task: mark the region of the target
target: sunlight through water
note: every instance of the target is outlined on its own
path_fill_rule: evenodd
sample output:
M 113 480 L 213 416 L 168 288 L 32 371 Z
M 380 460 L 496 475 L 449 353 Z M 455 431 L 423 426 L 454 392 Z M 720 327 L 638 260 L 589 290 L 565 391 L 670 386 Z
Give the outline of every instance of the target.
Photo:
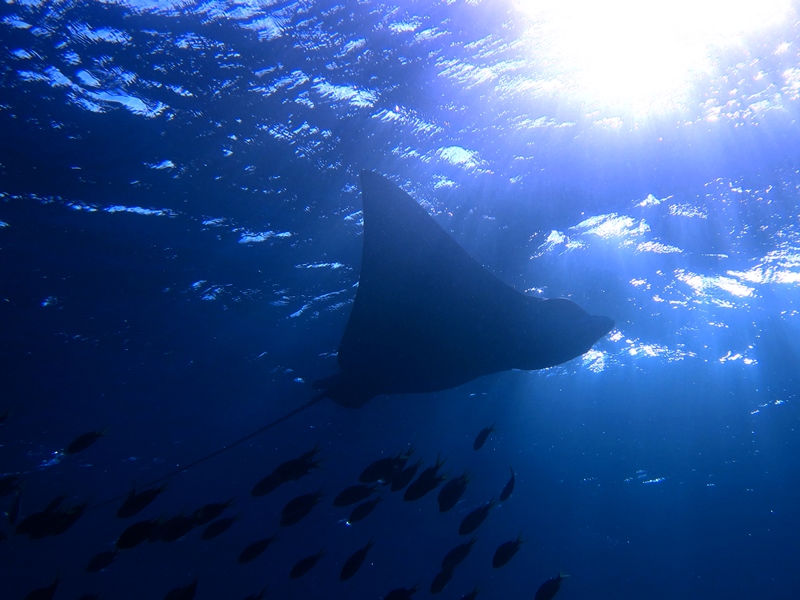
M 541 66 L 550 91 L 564 94 L 583 105 L 586 110 L 640 118 L 683 109 L 691 102 L 692 87 L 703 77 L 710 77 L 725 68 L 723 54 L 740 46 L 766 42 L 771 29 L 789 21 L 794 9 L 788 0 L 673 0 L 669 2 L 642 2 L 634 0 L 611 0 L 604 2 L 581 0 L 516 0 L 517 8 L 531 20 L 523 43 L 530 46 L 530 59 Z

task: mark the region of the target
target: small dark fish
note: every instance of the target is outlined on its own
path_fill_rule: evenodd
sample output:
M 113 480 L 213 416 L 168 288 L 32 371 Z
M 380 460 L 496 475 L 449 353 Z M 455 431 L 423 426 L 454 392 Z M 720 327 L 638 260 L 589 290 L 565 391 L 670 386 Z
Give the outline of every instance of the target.
M 201 536 L 202 539 L 207 540 L 217 537 L 229 529 L 235 522 L 241 518 L 241 515 L 234 515 L 236 516 L 221 518 L 209 524 L 203 532 Z
M 44 510 L 30 514 L 21 521 L 15 529 L 14 533 L 20 535 L 29 535 L 30 539 L 40 539 L 49 535 L 54 535 L 53 531 L 58 527 L 63 526 L 64 521 L 72 518 L 69 513 L 72 509 L 65 509 L 59 510 L 67 495 L 61 495 L 50 502 Z M 77 507 L 73 510 L 80 511 L 75 520 L 82 514 L 83 508 Z
M 519 549 L 523 541 L 520 533 L 516 540 L 508 541 L 501 544 L 497 549 L 493 557 L 492 564 L 493 568 L 499 568 L 507 564 Z
M 364 469 L 359 477 L 359 481 L 363 483 L 371 483 L 380 482 L 386 485 L 392 483 L 394 477 L 404 469 L 408 459 L 414 451 L 413 446 L 395 456 L 381 458 L 373 462 Z
M 60 581 L 60 573 L 49 586 L 36 589 L 32 591 L 25 596 L 24 600 L 52 600 L 56 590 Z
M 264 597 L 266 592 L 266 587 L 265 587 L 257 594 L 252 594 L 245 598 L 244 600 L 263 600 Z
M 47 531 L 49 531 L 52 515 L 52 511 L 39 511 L 26 516 L 15 528 L 14 533 L 18 535 L 29 535 L 33 539 L 39 539 L 48 535 Z
M 75 524 L 89 506 L 89 501 L 84 502 L 84 503 L 62 510 L 55 511 L 53 514 L 55 517 L 52 530 L 51 535 L 59 535 L 65 532 Z
M 479 592 L 479 588 L 476 586 L 471 592 L 463 596 L 460 600 L 475 600 Z
M 408 600 L 416 593 L 417 589 L 417 585 L 416 584 L 409 589 L 403 588 L 398 588 L 391 591 L 384 597 L 384 600 Z
M 306 494 L 296 497 L 289 501 L 285 506 L 282 511 L 280 523 L 281 526 L 289 526 L 298 522 L 307 515 L 319 501 L 322 496 L 322 489 L 317 492 Z
M 411 484 L 404 492 L 404 500 L 409 501 L 418 500 L 437 487 L 447 477 L 444 475 L 438 475 L 438 469 L 445 463 L 438 458 L 435 465 L 427 468 L 419 475 L 418 479 Z
M 378 495 L 375 499 L 369 500 L 358 505 L 352 510 L 346 522 L 350 524 L 360 521 L 370 514 L 378 504 L 382 501 L 382 497 Z
M 491 508 L 496 504 L 495 500 L 492 500 L 474 510 L 464 517 L 459 527 L 459 535 L 468 535 L 477 529 L 487 517 Z
M 218 517 L 228 508 L 233 504 L 234 499 L 232 498 L 225 502 L 219 503 L 213 503 L 207 504 L 199 508 L 192 513 L 196 525 L 199 526 L 209 523 Z
M 465 492 L 469 479 L 466 470 L 462 475 L 447 482 L 441 490 L 438 496 L 439 512 L 446 512 L 453 508 Z
M 278 474 L 284 482 L 296 481 L 310 473 L 312 468 L 318 468 L 320 460 L 314 460 L 315 456 L 320 452 L 318 444 L 313 448 L 297 458 L 287 461 L 278 466 L 274 472 Z
M 182 538 L 190 532 L 196 525 L 193 516 L 180 514 L 165 521 L 153 530 L 148 538 L 149 541 L 174 542 Z
M 67 497 L 65 493 L 53 499 L 45 508 L 44 511 L 47 512 L 52 512 L 56 511 Z
M 510 468 L 511 472 L 511 476 L 509 480 L 501 492 L 499 498 L 499 502 L 503 502 L 508 499 L 511 495 L 513 491 L 515 483 L 515 475 L 513 469 L 514 468 Z
M 195 596 L 198 582 L 196 578 L 193 582 L 185 586 L 180 586 L 173 589 L 165 595 L 164 600 L 193 600 Z
M 4 540 L 8 539 L 9 535 L 4 531 L 0 530 L 0 541 L 4 541 Z
M 9 524 L 14 525 L 19 518 L 21 510 L 21 488 L 16 489 L 16 496 L 12 505 L 8 512 L 8 518 Z
M 101 437 L 107 434 L 105 430 L 103 431 L 93 431 L 84 433 L 75 438 L 66 448 L 64 451 L 65 454 L 76 454 L 85 450 L 96 442 Z
M 273 472 L 257 482 L 251 491 L 251 495 L 255 497 L 260 497 L 269 494 L 285 482 L 281 479 L 279 475 Z
M 359 482 L 366 483 L 385 482 L 390 483 L 395 473 L 396 456 L 380 458 L 366 467 L 359 476 Z
M 444 571 L 453 571 L 469 554 L 476 541 L 474 536 L 469 542 L 458 545 L 449 551 L 445 556 L 441 564 L 441 569 Z
M 252 489 L 251 495 L 257 497 L 263 496 L 273 491 L 283 484 L 292 481 L 296 481 L 306 475 L 310 474 L 311 470 L 319 466 L 319 460 L 314 460 L 315 455 L 320 451 L 317 444 L 313 449 L 296 458 L 288 460 L 276 467 L 273 472 L 260 480 Z
M 136 515 L 150 504 L 166 489 L 166 484 L 162 486 L 145 490 L 137 493 L 135 488 L 130 492 L 117 512 L 118 518 L 127 518 Z
M 562 580 L 570 576 L 560 573 L 557 577 L 546 580 L 538 589 L 535 595 L 535 600 L 552 600 L 559 590 Z
M 396 492 L 406 487 L 415 476 L 418 469 L 422 464 L 422 459 L 420 459 L 414 464 L 405 468 L 398 474 L 394 478 L 391 484 L 391 491 Z
M 20 476 L 17 474 L 10 474 L 12 475 L 7 475 L 0 478 L 0 497 L 4 497 L 13 493 L 19 488 L 20 482 Z
M 104 551 L 97 554 L 90 560 L 86 567 L 86 571 L 90 573 L 98 572 L 104 569 L 114 562 L 118 554 L 117 550 L 111 550 L 107 551 Z
M 431 584 L 430 590 L 431 594 L 437 594 L 442 591 L 449 581 L 451 580 L 453 573 L 452 571 L 440 571 L 434 578 Z
M 59 535 L 67 531 L 82 515 L 85 510 L 88 506 L 88 502 L 72 507 L 61 508 L 51 511 L 46 510 L 31 514 L 20 522 L 15 530 L 15 534 L 27 534 L 30 539 L 41 539 L 45 537 Z
M 244 564 L 253 560 L 259 556 L 263 552 L 276 540 L 276 536 L 275 535 L 258 540 L 248 545 L 240 554 L 238 560 L 239 563 Z
M 374 543 L 371 539 L 365 546 L 357 550 L 346 560 L 339 577 L 342 582 L 352 577 L 359 570 L 369 551 L 373 547 Z
M 482 448 L 491 433 L 495 431 L 496 422 L 492 426 L 482 429 L 479 433 L 474 441 L 473 446 L 474 450 L 478 450 Z
M 320 550 L 317 554 L 305 557 L 299 560 L 292 568 L 290 572 L 290 578 L 295 579 L 304 575 L 313 568 L 324 554 L 324 550 Z
M 142 543 L 149 538 L 152 533 L 162 524 L 160 519 L 151 519 L 137 522 L 125 529 L 118 538 L 115 544 L 116 548 L 120 550 L 126 549 L 130 549 Z
M 364 500 L 377 491 L 377 487 L 360 484 L 348 487 L 337 495 L 333 502 L 333 505 L 339 507 L 343 507 L 351 505 Z

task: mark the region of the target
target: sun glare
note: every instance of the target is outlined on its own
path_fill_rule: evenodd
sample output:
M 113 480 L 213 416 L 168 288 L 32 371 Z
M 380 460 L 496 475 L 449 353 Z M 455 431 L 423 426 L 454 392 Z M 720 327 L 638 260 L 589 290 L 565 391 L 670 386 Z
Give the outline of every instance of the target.
M 701 75 L 713 73 L 721 53 L 734 46 L 752 42 L 760 33 L 762 43 L 768 30 L 787 21 L 793 11 L 790 0 L 673 0 L 666 2 L 645 2 L 641 0 L 517 0 L 517 6 L 530 22 L 525 41 L 531 48 L 531 57 L 543 71 L 551 89 L 558 89 L 584 104 L 589 110 L 618 111 L 640 116 L 679 109 L 685 104 L 692 85 Z

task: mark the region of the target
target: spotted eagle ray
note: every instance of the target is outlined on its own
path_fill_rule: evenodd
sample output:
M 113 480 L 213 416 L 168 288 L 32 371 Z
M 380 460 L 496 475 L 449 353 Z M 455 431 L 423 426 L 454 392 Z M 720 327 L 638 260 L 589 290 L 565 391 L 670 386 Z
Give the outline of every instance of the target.
M 472 258 L 414 199 L 388 179 L 374 172 L 364 171 L 360 174 L 364 223 L 361 273 L 355 299 L 338 351 L 339 373 L 314 382 L 315 388 L 321 390 L 306 403 L 249 434 L 147 484 L 151 486 L 210 459 L 249 440 L 326 398 L 346 407 L 358 408 L 376 396 L 404 393 L 429 393 L 452 388 L 483 376 L 509 370 L 538 370 L 558 365 L 584 354 L 613 328 L 614 322 L 608 317 L 590 315 L 570 299 L 543 299 L 523 294 L 501 281 Z M 123 495 L 102 503 L 110 503 Z

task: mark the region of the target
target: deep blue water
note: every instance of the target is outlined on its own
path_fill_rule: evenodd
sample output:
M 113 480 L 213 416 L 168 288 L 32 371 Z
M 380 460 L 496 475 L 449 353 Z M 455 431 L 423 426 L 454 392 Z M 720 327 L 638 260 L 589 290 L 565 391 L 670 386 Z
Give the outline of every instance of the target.
M 252 441 L 171 479 L 166 492 L 135 519 L 168 516 L 233 497 L 241 519 L 218 539 L 203 541 L 197 529 L 175 543 L 152 542 L 124 552 L 103 573 L 85 573 L 85 566 L 133 521 L 115 518 L 117 503 L 90 510 L 63 535 L 30 541 L 3 518 L 0 546 L 0 597 L 16 599 L 62 575 L 55 598 L 158 598 L 198 577 L 197 599 L 243 598 L 264 588 L 275 598 L 380 598 L 392 589 L 417 583 L 424 598 L 446 552 L 461 541 L 457 524 L 471 509 L 497 495 L 514 467 L 517 489 L 479 528 L 475 548 L 438 598 L 460 598 L 478 585 L 480 598 L 531 598 L 541 581 L 568 572 L 558 599 L 795 598 L 798 590 L 798 386 L 800 249 L 800 49 L 796 16 L 719 54 L 714 71 L 694 80 L 688 99 L 672 111 L 634 116 L 545 85 L 551 75 L 523 41 L 531 23 L 512 2 L 38 2 L 31 0 L 0 5 L 0 414 L 14 410 L 0 427 L 0 476 L 20 473 L 22 518 L 65 493 L 69 503 L 101 503 L 221 447 L 309 400 L 313 380 L 336 373 L 335 353 L 355 295 L 362 247 L 358 171 L 375 168 L 406 189 L 480 262 L 513 287 L 546 297 L 569 296 L 591 313 L 612 316 L 617 327 L 585 357 L 543 372 L 505 372 L 438 394 L 379 397 L 357 411 L 323 402 Z M 412 504 L 389 492 L 372 515 L 351 527 L 330 500 L 376 458 L 397 453 L 411 443 L 428 467 L 441 455 L 451 478 L 469 468 L 473 478 L 460 504 L 439 515 L 434 493 Z M 320 445 L 321 468 L 261 499 L 249 496 L 252 486 L 281 462 Z M 290 498 L 323 488 L 326 496 L 307 518 L 291 528 L 278 528 L 279 512 Z M 337 577 L 345 558 L 371 538 L 376 542 L 359 574 L 344 584 Z M 277 531 L 279 540 L 251 565 L 235 561 L 246 544 Z M 493 550 L 522 532 L 525 543 L 507 567 L 492 569 Z M 107 435 L 77 456 L 59 454 L 77 434 L 108 428 Z M 326 554 L 307 576 L 289 580 L 291 565 L 323 548 Z M 484 449 L 471 449 L 477 431 L 497 422 Z M 0 510 L 11 510 L 12 494 L 0 499 Z

